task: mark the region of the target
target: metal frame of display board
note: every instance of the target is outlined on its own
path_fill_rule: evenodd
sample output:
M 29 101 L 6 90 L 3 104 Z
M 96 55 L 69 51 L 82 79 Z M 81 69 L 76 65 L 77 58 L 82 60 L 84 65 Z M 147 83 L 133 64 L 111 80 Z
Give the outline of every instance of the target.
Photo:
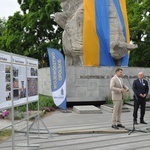
M 11 84 L 11 91 L 8 92 L 11 92 L 11 102 L 9 101 L 4 102 L 3 105 L 0 101 L 0 110 L 9 109 L 7 108 L 11 109 L 11 125 L 10 125 L 4 128 L 6 128 L 11 126 L 12 134 L 12 150 L 15 150 L 15 146 L 20 147 L 37 147 L 37 148 L 41 145 L 37 144 L 30 144 L 29 139 L 29 131 L 35 122 L 38 122 L 38 138 L 40 138 L 39 125 L 39 121 L 41 121 L 47 131 L 47 133 L 51 135 L 51 134 L 48 129 L 44 123 L 41 119 L 39 115 L 39 105 L 38 92 L 38 88 L 37 91 L 37 99 L 35 100 L 29 100 L 28 93 L 28 72 L 29 67 L 32 67 L 37 69 L 38 71 L 38 60 L 32 58 L 26 57 L 19 55 L 18 55 L 11 53 L 0 51 L 0 63 L 4 68 L 4 75 L 2 76 L 6 76 L 5 70 L 6 65 L 10 66 L 10 72 L 11 80 L 9 84 Z M 13 67 L 15 67 L 15 65 L 21 68 L 22 70 L 25 69 L 26 74 L 24 74 L 24 78 L 26 81 L 26 96 L 22 102 L 23 103 L 17 104 L 14 98 L 13 79 Z M 15 131 L 14 126 L 19 123 L 26 120 L 27 122 L 27 129 L 26 133 L 27 137 L 27 142 L 26 144 L 22 144 L 20 143 L 15 145 Z M 23 119 L 17 122 L 15 122 L 14 117 L 14 109 L 16 106 L 20 106 L 23 105 L 26 104 L 26 114 L 27 114 L 26 118 Z M 30 116 L 29 117 L 28 111 L 29 113 L 29 109 L 28 107 L 29 103 L 37 101 L 38 105 L 38 111 L 36 115 Z M 13 63 L 15 57 L 19 59 L 20 62 L 22 62 L 22 60 L 25 60 L 25 64 Z M 32 65 L 28 65 L 27 59 L 29 61 L 37 62 L 37 66 L 36 67 Z M 29 126 L 29 119 L 34 117 L 35 120 L 33 121 L 32 126 Z M 7 56 L 9 61 L 9 62 L 4 61 L 7 60 Z M 38 80 L 38 73 L 37 75 L 37 82 Z M 5 77 L 4 79 L 0 78 L 2 79 L 0 80 L 5 80 Z M 38 86 L 38 81 L 37 83 L 37 88 Z M 18 88 L 18 93 L 19 91 L 19 86 Z M 6 89 L 6 87 L 3 88 Z M 4 95 L 6 94 L 4 93 L 3 93 Z M 4 85 L 6 86 L 5 83 Z M 20 103 L 20 98 L 19 101 Z M 6 81 L 2 81 L 4 82 Z M 5 90 L 4 92 L 6 92 Z
M 22 143 L 24 144 L 21 143 L 16 145 L 18 147 L 38 147 L 41 145 L 37 144 L 30 144 L 29 140 L 31 137 L 31 135 L 29 138 L 29 133 L 31 129 L 31 128 L 37 121 L 38 125 L 37 127 L 38 133 L 37 131 L 38 135 L 38 136 L 34 137 L 36 136 L 33 137 L 33 135 L 32 138 L 44 138 L 39 136 L 40 134 L 40 131 L 39 126 L 40 128 L 39 123 L 39 121 L 41 121 L 47 131 L 47 133 L 51 135 L 48 129 L 44 123 L 41 119 L 39 115 L 39 98 L 37 102 L 38 104 L 38 113 L 32 117 L 34 117 L 34 119 L 33 123 L 29 126 L 29 116 L 28 111 L 29 113 L 28 103 L 29 105 L 28 96 L 28 91 L 29 93 L 28 89 L 28 88 L 27 88 L 26 92 L 27 98 L 26 110 L 27 114 L 27 129 L 26 134 L 27 138 L 27 142 L 26 144 Z M 27 64 L 26 66 L 26 78 L 27 79 L 28 75 L 27 74 Z M 28 82 L 28 80 L 26 80 L 26 85 L 27 85 L 26 87 L 28 87 Z
M 27 71 L 27 58 L 26 61 L 26 101 L 27 99 L 26 108 L 26 112 L 27 118 L 26 116 L 27 124 L 27 129 L 26 127 L 27 131 L 26 130 L 27 134 L 27 143 L 23 144 L 25 143 L 21 143 L 15 145 L 18 147 L 38 147 L 41 145 L 37 144 L 30 144 L 29 139 L 29 113 L 28 115 L 29 110 L 28 103 L 29 105 L 28 96 L 28 83 L 27 76 L 28 78 Z M 38 114 L 39 112 L 39 107 L 38 109 Z M 39 103 L 39 100 L 38 101 Z

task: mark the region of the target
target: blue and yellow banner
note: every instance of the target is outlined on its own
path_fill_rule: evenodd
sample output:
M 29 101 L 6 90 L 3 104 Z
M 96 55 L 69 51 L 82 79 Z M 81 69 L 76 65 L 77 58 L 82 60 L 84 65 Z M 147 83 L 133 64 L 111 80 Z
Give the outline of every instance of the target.
M 66 109 L 66 76 L 65 63 L 64 58 L 62 54 L 59 50 L 51 48 L 48 48 L 48 52 L 50 68 L 51 85 L 52 94 L 54 102 L 59 108 L 67 110 Z
M 87 66 L 115 66 L 115 63 L 110 53 L 110 37 L 109 16 L 109 0 L 84 0 L 84 4 L 83 25 L 83 51 L 84 65 Z M 115 6 L 123 29 L 124 34 L 126 38 L 126 41 L 128 44 L 130 40 L 129 35 L 129 31 L 127 15 L 126 8 L 126 0 L 113 0 Z M 128 66 L 128 54 L 122 58 L 122 66 Z

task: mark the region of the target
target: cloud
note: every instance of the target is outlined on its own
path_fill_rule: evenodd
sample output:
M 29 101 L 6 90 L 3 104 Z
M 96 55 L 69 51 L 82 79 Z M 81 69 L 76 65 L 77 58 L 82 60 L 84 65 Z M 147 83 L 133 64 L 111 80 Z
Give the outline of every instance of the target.
M 5 17 L 7 20 L 8 16 L 12 16 L 16 11 L 20 11 L 20 6 L 17 1 L 18 0 L 0 0 L 0 18 L 1 18 Z

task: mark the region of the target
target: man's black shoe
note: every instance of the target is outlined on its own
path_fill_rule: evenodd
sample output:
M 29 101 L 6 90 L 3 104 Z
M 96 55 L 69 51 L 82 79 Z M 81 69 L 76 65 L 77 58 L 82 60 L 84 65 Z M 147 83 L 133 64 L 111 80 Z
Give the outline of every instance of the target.
M 138 125 L 137 121 L 134 121 L 134 124 L 137 125 Z
M 112 125 L 112 128 L 117 129 L 118 129 L 120 128 L 115 125 Z
M 118 124 L 117 127 L 124 128 L 126 127 L 121 124 Z
M 140 121 L 141 124 L 148 124 L 144 121 Z

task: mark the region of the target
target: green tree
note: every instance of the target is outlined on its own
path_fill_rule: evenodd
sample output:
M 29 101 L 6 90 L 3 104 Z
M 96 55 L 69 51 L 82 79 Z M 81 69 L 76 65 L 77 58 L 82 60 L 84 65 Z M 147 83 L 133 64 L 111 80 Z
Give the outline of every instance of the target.
M 55 23 L 53 18 L 49 15 L 53 15 L 56 12 L 60 11 L 61 9 L 59 1 L 49 0 L 37 0 L 18 0 L 18 2 L 22 11 L 22 15 L 18 12 L 17 12 L 12 16 L 10 16 L 6 24 L 6 31 L 5 29 L 4 34 L 0 39 L 0 48 L 6 51 L 15 53 L 26 56 L 35 58 L 39 60 L 39 67 L 43 67 L 48 66 L 48 62 L 47 47 L 51 47 L 59 49 L 61 49 L 62 45 L 61 44 L 61 39 L 62 29 Z
M 25 50 L 23 46 L 22 48 L 22 39 L 23 35 L 24 31 L 23 33 L 22 20 L 23 16 L 18 13 L 20 12 L 16 12 L 14 15 L 14 16 L 9 17 L 8 21 L 6 23 L 6 28 L 3 35 L 0 39 L 0 45 L 1 49 L 5 51 L 12 52 L 14 53 L 23 55 L 24 50 Z
M 0 36 L 2 36 L 4 31 L 6 27 L 6 22 L 5 18 L 0 18 Z
M 0 45 L 3 45 L 1 43 L 5 43 L 4 42 L 2 38 L 4 34 L 6 27 L 6 22 L 5 18 L 0 18 L 0 41 Z M 0 47 L 0 49 L 3 49 L 3 47 Z
M 129 21 L 130 33 L 131 39 L 133 43 L 138 45 L 138 48 L 132 51 L 131 51 L 130 55 L 129 66 L 146 67 L 150 67 L 150 29 L 150 1 L 148 0 L 127 0 L 127 8 Z

